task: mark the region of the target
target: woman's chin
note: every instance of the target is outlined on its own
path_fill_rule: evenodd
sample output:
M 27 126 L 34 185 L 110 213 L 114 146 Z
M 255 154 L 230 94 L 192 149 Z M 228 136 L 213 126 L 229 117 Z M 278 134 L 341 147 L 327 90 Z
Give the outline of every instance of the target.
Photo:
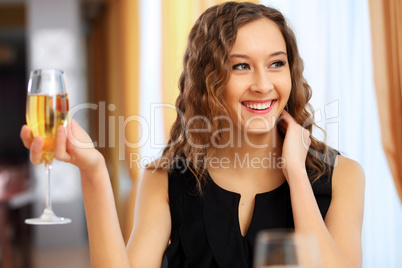
M 273 128 L 247 128 L 245 132 L 246 133 L 248 134 L 246 135 L 260 135 L 267 134 L 271 132 Z

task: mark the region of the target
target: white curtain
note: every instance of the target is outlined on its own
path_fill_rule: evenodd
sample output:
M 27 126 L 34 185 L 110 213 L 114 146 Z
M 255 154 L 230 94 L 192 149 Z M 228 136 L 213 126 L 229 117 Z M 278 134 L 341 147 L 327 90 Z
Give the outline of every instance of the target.
M 140 57 L 140 100 L 141 115 L 148 124 L 148 131 L 144 127 L 140 130 L 143 138 L 147 137 L 148 141 L 140 149 L 141 158 L 140 167 L 158 158 L 161 154 L 161 148 L 164 138 L 164 127 L 163 122 L 162 109 L 154 106 L 159 106 L 162 100 L 161 93 L 161 4 L 160 0 L 141 0 L 140 5 L 141 33 L 140 38 L 141 42 L 140 47 L 141 52 Z
M 387 267 L 402 267 L 402 248 L 400 244 L 402 240 L 402 211 L 385 158 L 381 144 L 379 123 L 376 105 L 372 69 L 370 27 L 368 4 L 366 0 L 333 0 L 329 1 L 311 0 L 261 0 L 262 4 L 278 8 L 284 13 L 295 29 L 301 54 L 305 63 L 305 75 L 313 90 L 312 105 L 321 117 L 318 124 L 327 131 L 329 143 L 336 148 L 344 155 L 357 161 L 364 167 L 366 178 L 365 212 L 363 227 L 363 264 L 364 268 Z
M 357 161 L 363 166 L 366 176 L 365 214 L 363 228 L 363 266 L 367 268 L 388 267 L 402 267 L 402 250 L 400 244 L 402 240 L 402 211 L 382 149 L 372 73 L 370 26 L 367 0 L 332 0 L 328 1 L 312 0 L 260 0 L 262 4 L 275 7 L 282 11 L 292 24 L 297 36 L 300 51 L 305 63 L 305 75 L 313 90 L 312 103 L 316 111 L 316 122 L 327 131 L 327 139 L 330 145 L 341 151 L 342 154 Z M 160 0 L 141 0 L 141 115 L 151 122 L 150 104 L 160 102 L 160 36 Z M 163 125 L 160 110 L 156 110 L 154 122 L 149 131 L 143 130 L 142 135 L 148 135 L 149 139 L 145 146 L 141 148 L 141 155 L 144 159 L 143 163 L 160 155 L 160 148 L 152 144 L 152 139 L 159 145 L 163 139 Z M 320 132 L 313 132 L 319 136 Z

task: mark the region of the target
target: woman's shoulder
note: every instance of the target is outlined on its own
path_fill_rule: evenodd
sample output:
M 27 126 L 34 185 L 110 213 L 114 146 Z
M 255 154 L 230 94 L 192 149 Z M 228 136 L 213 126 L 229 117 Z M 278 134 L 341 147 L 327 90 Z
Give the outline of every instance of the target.
M 139 185 L 138 187 L 139 191 L 151 194 L 154 196 L 158 196 L 163 197 L 168 199 L 168 169 L 158 167 L 158 160 L 155 160 L 148 165 L 143 170 L 142 168 L 139 181 Z
M 338 189 L 347 188 L 364 188 L 365 181 L 365 177 L 363 168 L 358 162 L 347 157 L 342 155 L 337 155 L 334 164 L 334 169 L 332 179 L 332 184 L 333 191 L 337 191 Z

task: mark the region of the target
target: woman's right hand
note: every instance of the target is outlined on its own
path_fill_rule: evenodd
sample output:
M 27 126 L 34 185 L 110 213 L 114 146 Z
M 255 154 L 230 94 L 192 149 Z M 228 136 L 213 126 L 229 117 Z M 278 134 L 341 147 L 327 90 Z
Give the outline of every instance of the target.
M 103 156 L 94 148 L 92 140 L 86 132 L 79 125 L 74 119 L 66 127 L 60 126 L 58 130 L 55 152 L 55 158 L 61 161 L 67 162 L 75 165 L 83 172 L 90 172 L 100 164 L 104 162 Z M 42 137 L 38 136 L 34 138 L 31 131 L 27 125 L 24 125 L 21 130 L 20 135 L 25 147 L 30 149 L 30 159 L 33 164 L 40 164 L 42 161 L 42 151 L 44 144 L 44 140 Z

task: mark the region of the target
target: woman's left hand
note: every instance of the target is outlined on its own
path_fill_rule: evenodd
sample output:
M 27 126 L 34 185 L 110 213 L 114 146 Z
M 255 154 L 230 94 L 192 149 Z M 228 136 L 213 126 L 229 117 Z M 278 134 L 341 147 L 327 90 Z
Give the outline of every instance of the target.
M 284 110 L 281 114 L 278 123 L 277 121 L 278 129 L 283 133 L 285 133 L 285 137 L 283 143 L 282 151 L 283 171 L 285 176 L 288 181 L 289 179 L 289 174 L 293 171 L 297 172 L 306 170 L 305 165 L 306 158 L 311 142 L 310 136 L 310 132 L 299 124 L 296 121 L 288 112 Z

